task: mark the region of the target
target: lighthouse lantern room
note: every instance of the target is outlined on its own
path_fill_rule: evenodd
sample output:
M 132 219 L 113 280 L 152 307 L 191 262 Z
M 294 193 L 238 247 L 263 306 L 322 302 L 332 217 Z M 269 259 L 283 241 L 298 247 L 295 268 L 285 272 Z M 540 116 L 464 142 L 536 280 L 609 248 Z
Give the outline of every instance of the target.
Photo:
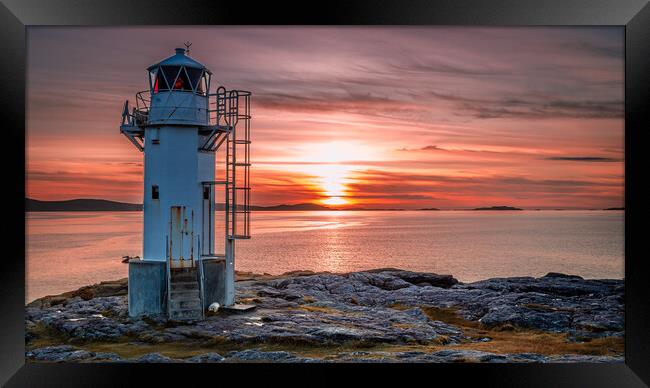
M 128 297 L 130 316 L 165 314 L 171 319 L 199 319 L 212 303 L 231 308 L 235 303 L 234 284 L 235 240 L 250 238 L 250 103 L 251 93 L 243 90 L 226 90 L 223 86 L 211 91 L 212 72 L 202 64 L 191 58 L 184 48 L 177 48 L 174 55 L 147 68 L 149 89 L 136 94 L 135 107 L 125 101 L 120 131 L 144 156 L 144 198 L 143 259 L 129 261 Z M 215 225 L 223 223 L 225 232 L 217 253 Z M 222 167 L 217 166 L 217 152 L 222 152 Z

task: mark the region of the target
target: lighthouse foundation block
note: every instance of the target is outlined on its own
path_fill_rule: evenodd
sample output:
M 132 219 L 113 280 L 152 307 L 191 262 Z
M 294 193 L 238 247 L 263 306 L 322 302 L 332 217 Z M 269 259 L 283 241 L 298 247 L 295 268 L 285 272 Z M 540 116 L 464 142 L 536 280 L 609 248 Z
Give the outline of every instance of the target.
M 129 316 L 134 317 L 142 315 L 151 315 L 166 314 L 167 307 L 166 304 L 166 262 L 162 261 L 142 260 L 140 261 L 130 261 L 128 272 L 128 304 Z
M 221 306 L 225 306 L 225 283 L 226 277 L 225 260 L 220 257 L 203 257 L 200 262 L 203 275 L 202 284 L 204 296 L 203 299 L 203 308 L 206 309 L 213 303 L 217 302 Z

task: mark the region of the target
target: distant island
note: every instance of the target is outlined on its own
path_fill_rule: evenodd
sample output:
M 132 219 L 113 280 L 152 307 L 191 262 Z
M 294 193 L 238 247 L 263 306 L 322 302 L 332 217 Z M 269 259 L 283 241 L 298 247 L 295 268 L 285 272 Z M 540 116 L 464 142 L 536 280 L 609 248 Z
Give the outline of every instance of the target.
M 602 210 L 625 210 L 625 207 L 609 207 L 611 208 L 606 208 Z
M 492 206 L 490 207 L 481 207 L 472 209 L 472 210 L 483 211 L 494 211 L 513 210 L 520 211 L 524 209 L 508 206 Z
M 433 208 L 434 207 L 430 208 L 422 208 L 417 210 L 426 211 L 437 211 L 441 210 L 438 208 Z
M 141 211 L 143 207 L 141 204 L 126 203 L 100 199 L 78 199 L 59 201 L 44 201 L 27 198 L 25 204 L 27 212 L 46 212 L 69 211 Z

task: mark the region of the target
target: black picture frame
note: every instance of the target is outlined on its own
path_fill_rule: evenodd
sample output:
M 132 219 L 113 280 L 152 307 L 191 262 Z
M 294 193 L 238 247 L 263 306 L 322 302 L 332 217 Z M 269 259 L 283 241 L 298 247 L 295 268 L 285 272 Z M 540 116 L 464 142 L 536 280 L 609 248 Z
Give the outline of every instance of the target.
M 415 376 L 430 384 L 445 379 L 456 385 L 471 382 L 487 386 L 565 387 L 643 386 L 650 383 L 650 275 L 642 246 L 643 218 L 647 211 L 647 190 L 644 184 L 645 132 L 650 126 L 650 7 L 647 0 L 530 0 L 370 1 L 338 1 L 268 2 L 260 3 L 193 0 L 178 1 L 78 0 L 3 0 L 0 9 L 1 51 L 0 76 L 5 168 L 4 192 L 9 194 L 11 202 L 4 202 L 3 236 L 7 237 L 0 277 L 1 302 L 0 361 L 0 383 L 9 386 L 118 386 L 135 384 L 139 378 L 148 385 L 198 383 L 198 379 L 206 378 L 214 384 L 240 383 L 251 384 L 278 382 L 308 385 L 313 382 L 335 384 L 349 380 L 337 371 L 344 368 L 362 378 L 366 386 L 389 377 L 415 382 Z M 625 25 L 625 270 L 626 292 L 625 364 L 454 364 L 378 365 L 255 365 L 25 364 L 24 354 L 25 224 L 24 207 L 19 205 L 25 201 L 25 133 L 26 27 L 40 25 L 191 25 L 195 24 L 298 25 L 314 24 L 325 25 L 479 25 L 490 26 Z

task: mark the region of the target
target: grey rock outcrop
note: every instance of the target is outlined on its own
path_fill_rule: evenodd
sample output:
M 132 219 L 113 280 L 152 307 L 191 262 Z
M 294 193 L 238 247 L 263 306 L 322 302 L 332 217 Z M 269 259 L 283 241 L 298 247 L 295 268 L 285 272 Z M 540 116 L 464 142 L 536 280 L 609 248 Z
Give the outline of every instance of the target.
M 596 280 L 554 273 L 538 278 L 528 277 L 498 278 L 464 284 L 449 276 L 388 269 L 344 274 L 308 273 L 282 278 L 241 281 L 237 285 L 237 298 L 258 306 L 254 311 L 243 314 L 230 314 L 224 311 L 192 323 L 171 322 L 162 317 L 129 318 L 126 297 L 121 286 L 115 282 L 110 283 L 120 294 L 111 296 L 105 289 L 101 295 L 86 299 L 74 293 L 60 301 L 56 296 L 26 306 L 26 328 L 27 358 L 36 361 L 62 362 L 124 361 L 117 354 L 91 352 L 83 349 L 84 343 L 131 341 L 135 344 L 189 343 L 203 345 L 227 343 L 239 350 L 223 353 L 210 352 L 182 360 L 155 353 L 127 360 L 139 362 L 313 362 L 322 361 L 343 362 L 352 361 L 383 362 L 458 362 L 464 360 L 483 362 L 613 362 L 623 358 L 579 355 L 546 356 L 526 353 L 503 355 L 452 348 L 459 343 L 490 341 L 489 337 L 469 337 L 456 321 L 445 321 L 445 315 L 452 311 L 459 319 L 485 329 L 500 328 L 527 329 L 552 333 L 567 333 L 570 341 L 584 341 L 604 337 L 622 337 L 624 332 L 624 282 L 620 280 Z M 299 356 L 291 352 L 263 350 L 261 346 L 272 344 L 295 346 L 354 346 L 370 347 L 381 345 L 415 346 L 446 345 L 449 349 L 432 352 L 341 352 L 319 359 Z M 30 344 L 44 333 L 55 333 L 64 343 L 59 346 L 33 348 Z M 92 294 L 92 289 L 85 288 L 85 294 Z M 431 311 L 445 313 L 438 316 Z

